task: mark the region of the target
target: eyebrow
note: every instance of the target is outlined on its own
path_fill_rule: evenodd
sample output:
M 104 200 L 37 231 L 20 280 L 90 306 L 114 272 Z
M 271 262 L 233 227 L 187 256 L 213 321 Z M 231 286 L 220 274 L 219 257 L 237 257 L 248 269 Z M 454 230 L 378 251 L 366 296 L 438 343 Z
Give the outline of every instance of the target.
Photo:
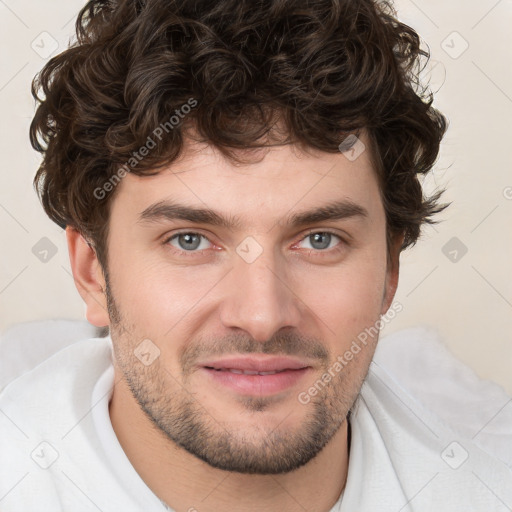
M 138 223 L 153 223 L 165 221 L 182 220 L 194 223 L 223 227 L 232 230 L 240 228 L 242 223 L 239 217 L 235 216 L 226 217 L 210 208 L 200 208 L 188 206 L 167 200 L 163 200 L 147 207 L 139 216 Z M 281 226 L 286 225 L 295 228 L 314 223 L 326 221 L 332 221 L 353 218 L 368 219 L 369 214 L 366 208 L 349 200 L 339 200 L 308 210 L 292 214 L 276 223 Z

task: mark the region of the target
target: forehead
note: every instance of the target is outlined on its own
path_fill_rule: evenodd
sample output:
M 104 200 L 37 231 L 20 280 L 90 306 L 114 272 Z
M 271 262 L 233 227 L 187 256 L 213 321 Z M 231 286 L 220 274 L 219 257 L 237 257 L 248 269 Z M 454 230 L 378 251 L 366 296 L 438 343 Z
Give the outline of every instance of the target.
M 128 173 L 121 181 L 113 201 L 111 213 L 113 217 L 120 214 L 133 220 L 137 219 L 152 206 L 165 201 L 221 212 L 236 219 L 238 225 L 251 226 L 270 222 L 274 224 L 284 217 L 289 217 L 295 212 L 329 204 L 342 200 L 347 200 L 367 210 L 369 218 L 383 213 L 377 177 L 372 163 L 367 135 L 363 133 L 359 137 L 357 153 L 331 153 L 315 150 L 304 151 L 291 145 L 264 148 L 258 152 L 259 161 L 248 164 L 239 165 L 227 159 L 214 146 L 186 143 L 182 156 L 154 176 L 139 176 Z

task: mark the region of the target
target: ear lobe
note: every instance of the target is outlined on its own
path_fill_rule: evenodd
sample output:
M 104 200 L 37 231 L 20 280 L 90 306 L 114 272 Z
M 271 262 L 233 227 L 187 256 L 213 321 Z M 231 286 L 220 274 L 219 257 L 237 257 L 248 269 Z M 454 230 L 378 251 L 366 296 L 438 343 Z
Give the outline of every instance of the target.
M 93 325 L 99 327 L 107 326 L 110 322 L 107 307 L 105 291 L 105 281 L 102 269 L 94 250 L 77 230 L 71 227 L 66 227 L 66 235 L 71 266 L 75 284 L 79 293 L 86 304 L 86 316 L 88 321 Z

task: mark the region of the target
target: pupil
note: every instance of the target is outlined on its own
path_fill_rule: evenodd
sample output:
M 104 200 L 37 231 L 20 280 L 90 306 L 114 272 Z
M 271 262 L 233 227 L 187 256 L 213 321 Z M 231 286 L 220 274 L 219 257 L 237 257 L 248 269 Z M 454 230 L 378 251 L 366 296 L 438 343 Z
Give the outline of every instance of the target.
M 312 236 L 312 246 L 316 248 L 317 249 L 324 249 L 328 247 L 330 243 L 331 239 L 331 235 L 328 233 L 316 233 L 310 236 Z M 322 241 L 323 238 L 323 243 Z M 314 245 L 317 244 L 319 245 Z
M 195 249 L 199 246 L 200 242 L 200 238 L 198 235 L 187 233 L 183 234 L 180 234 L 178 239 L 179 243 L 182 248 L 190 250 L 191 249 Z

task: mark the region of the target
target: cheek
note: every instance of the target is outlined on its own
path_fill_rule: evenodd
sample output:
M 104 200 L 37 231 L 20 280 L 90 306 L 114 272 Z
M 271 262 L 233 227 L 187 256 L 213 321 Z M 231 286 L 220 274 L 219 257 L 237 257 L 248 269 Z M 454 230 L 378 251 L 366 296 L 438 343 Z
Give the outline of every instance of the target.
M 113 295 L 125 323 L 137 326 L 137 332 L 147 335 L 147 326 L 152 324 L 160 306 L 159 286 L 163 287 L 165 279 L 154 279 L 158 272 L 155 264 L 149 259 L 135 250 L 131 249 L 118 240 L 117 245 L 113 240 L 111 245 L 114 250 L 109 251 L 110 265 L 109 272 Z
M 114 291 L 116 300 L 129 323 L 136 323 L 139 329 L 158 337 L 181 331 L 185 326 L 181 320 L 194 317 L 208 301 L 208 295 L 225 273 L 220 267 L 204 266 L 187 267 L 172 265 L 150 257 L 138 257 L 136 254 L 123 259 L 123 263 L 115 273 L 116 281 Z
M 325 339 L 334 337 L 341 342 L 347 342 L 372 325 L 380 318 L 385 282 L 385 266 L 381 265 L 381 260 L 374 258 L 361 258 L 339 266 L 338 268 L 302 274 L 299 296 L 304 297 L 304 301 L 322 321 L 319 325 L 323 326 Z

